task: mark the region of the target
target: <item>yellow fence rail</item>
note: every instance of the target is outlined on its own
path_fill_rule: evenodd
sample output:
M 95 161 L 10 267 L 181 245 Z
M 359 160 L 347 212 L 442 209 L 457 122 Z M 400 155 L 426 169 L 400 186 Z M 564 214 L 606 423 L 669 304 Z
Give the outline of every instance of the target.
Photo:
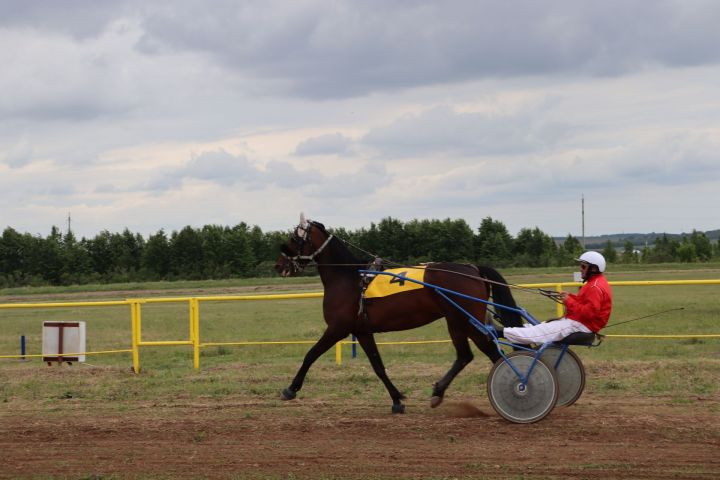
M 261 295 L 187 297 L 144 298 L 116 301 L 0 304 L 0 309 L 31 309 L 128 306 L 130 311 L 131 329 L 131 349 L 110 350 L 91 352 L 63 353 L 62 356 L 95 355 L 125 353 L 132 353 L 133 369 L 136 373 L 140 372 L 140 347 L 189 346 L 193 347 L 193 365 L 195 369 L 200 369 L 200 352 L 202 348 L 219 346 L 314 344 L 317 340 L 297 341 L 261 341 L 215 342 L 201 343 L 200 338 L 200 303 L 207 301 L 259 301 L 297 299 L 322 298 L 323 292 L 310 293 Z M 189 338 L 180 340 L 156 341 L 142 341 L 142 305 L 159 303 L 188 303 Z M 618 281 L 608 282 L 613 286 L 661 286 L 684 285 L 720 285 L 720 279 L 714 280 L 631 281 Z M 676 335 L 607 335 L 605 337 L 628 338 L 720 338 L 720 334 Z M 524 288 L 553 288 L 558 292 L 568 287 L 580 287 L 583 283 L 575 282 L 522 284 L 517 286 Z M 447 343 L 451 340 L 378 342 L 378 345 L 425 344 Z M 358 343 L 344 340 L 336 344 L 335 349 L 336 364 L 342 364 L 342 346 Z M 53 356 L 52 354 L 0 355 L 0 359 Z M 562 305 L 558 304 L 557 309 L 558 316 L 563 316 Z

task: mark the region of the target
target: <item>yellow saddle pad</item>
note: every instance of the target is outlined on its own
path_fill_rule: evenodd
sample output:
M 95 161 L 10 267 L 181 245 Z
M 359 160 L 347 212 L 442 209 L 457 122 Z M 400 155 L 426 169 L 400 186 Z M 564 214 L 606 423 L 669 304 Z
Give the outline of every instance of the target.
M 365 292 L 365 298 L 376 298 L 383 297 L 416 289 L 422 289 L 423 285 L 392 275 L 377 274 L 370 283 Z M 425 266 L 407 267 L 406 268 L 392 269 L 385 270 L 385 272 L 393 273 L 413 280 L 424 281 Z

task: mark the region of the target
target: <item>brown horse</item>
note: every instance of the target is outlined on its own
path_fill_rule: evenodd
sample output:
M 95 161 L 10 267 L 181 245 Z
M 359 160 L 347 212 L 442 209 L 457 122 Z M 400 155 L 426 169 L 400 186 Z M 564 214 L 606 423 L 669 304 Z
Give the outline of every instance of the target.
M 468 318 L 458 309 L 431 288 L 418 288 L 386 297 L 374 298 L 365 304 L 363 314 L 359 314 L 362 286 L 360 270 L 364 269 L 364 264 L 353 255 L 343 241 L 329 233 L 321 223 L 307 220 L 301 214 L 301 220 L 286 244 L 282 246 L 275 268 L 283 277 L 301 272 L 309 262 L 316 262 L 324 289 L 323 312 L 327 328 L 316 344 L 310 349 L 290 386 L 282 391 L 282 399 L 292 400 L 301 388 L 308 370 L 318 357 L 339 341 L 353 333 L 367 355 L 376 374 L 383 382 L 393 402 L 392 413 L 404 413 L 403 396 L 388 378 L 374 338 L 374 333 L 405 330 L 420 327 L 445 316 L 452 342 L 456 350 L 456 359 L 447 373 L 434 385 L 431 406 L 436 407 L 441 403 L 446 389 L 455 377 L 473 358 L 468 338 L 494 363 L 501 357 L 496 344 L 469 323 Z M 456 292 L 485 300 L 492 294 L 494 302 L 511 307 L 517 306 L 503 277 L 492 268 L 463 264 L 441 262 L 426 264 L 424 282 Z M 458 297 L 452 299 L 481 322 L 485 317 L 487 304 Z M 521 317 L 515 312 L 499 308 L 500 322 L 505 326 L 522 326 Z

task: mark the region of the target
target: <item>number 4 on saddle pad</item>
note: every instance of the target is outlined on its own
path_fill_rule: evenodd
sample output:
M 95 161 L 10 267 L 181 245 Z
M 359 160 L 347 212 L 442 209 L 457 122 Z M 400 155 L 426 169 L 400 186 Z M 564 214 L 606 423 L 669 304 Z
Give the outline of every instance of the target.
M 405 278 L 424 282 L 425 266 L 415 266 L 396 269 L 388 269 L 383 272 L 395 274 L 393 275 L 376 275 L 366 289 L 364 296 L 366 298 L 376 298 L 383 297 L 408 291 L 423 288 L 423 285 L 412 281 L 405 280 Z

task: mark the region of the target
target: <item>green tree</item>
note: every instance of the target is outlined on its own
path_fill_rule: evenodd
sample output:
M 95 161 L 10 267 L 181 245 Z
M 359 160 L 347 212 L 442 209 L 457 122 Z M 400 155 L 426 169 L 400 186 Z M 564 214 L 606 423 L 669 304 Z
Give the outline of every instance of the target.
M 617 252 L 614 245 L 612 244 L 611 240 L 607 240 L 606 244 L 602 252 L 603 255 L 607 263 L 617 263 Z
M 476 261 L 481 264 L 488 264 L 497 267 L 509 266 L 512 262 L 514 242 L 512 237 L 505 226 L 502 222 L 493 220 L 491 217 L 486 217 L 482 221 L 474 241 Z
M 569 234 L 568 235 L 562 245 L 558 250 L 558 263 L 561 265 L 575 265 L 575 259 L 579 257 L 583 252 L 583 248 L 581 242 L 575 237 Z
M 52 226 L 50 235 L 45 239 L 40 241 L 40 266 L 43 278 L 49 283 L 53 285 L 61 285 L 63 274 L 62 241 L 62 236 L 59 229 L 56 226 Z
M 201 274 L 202 278 L 227 278 L 230 274 L 229 268 L 231 249 L 229 242 L 230 238 L 230 230 L 226 227 L 215 225 L 205 225 L 199 232 L 202 243 L 202 259 L 203 266 L 201 270 Z
M 677 259 L 682 262 L 686 263 L 690 263 L 698 261 L 698 257 L 695 245 L 689 241 L 687 237 L 683 237 L 676 251 Z
M 386 217 L 381 220 L 377 227 L 377 241 L 381 247 L 378 252 L 382 256 L 397 261 L 403 261 L 408 258 L 407 237 L 404 224 L 400 220 L 390 217 Z
M 697 257 L 699 261 L 705 262 L 711 259 L 713 254 L 711 241 L 707 237 L 704 233 L 693 230 L 689 240 L 692 245 L 694 246 Z
M 516 262 L 520 265 L 534 267 L 549 266 L 553 264 L 553 260 L 556 256 L 556 252 L 557 248 L 553 239 L 548 235 L 543 232 L 536 226 L 534 229 L 524 228 L 519 232 L 514 243 L 514 250 L 516 257 Z
M 22 283 L 22 279 L 26 271 L 25 252 L 26 250 L 24 237 L 13 229 L 7 226 L 0 238 L 0 275 L 2 275 L 2 279 L 0 279 L 0 285 L 7 287 L 16 286 L 17 282 Z
M 230 233 L 229 240 L 229 249 L 230 253 L 229 260 L 230 273 L 235 276 L 249 276 L 254 273 L 256 260 L 253 251 L 251 237 L 248 226 L 243 222 L 233 228 Z
M 644 262 L 649 263 L 657 263 L 672 262 L 677 260 L 679 244 L 676 240 L 668 238 L 667 234 L 663 234 L 662 237 L 656 238 L 653 246 L 648 249 L 647 255 L 643 255 Z
M 170 264 L 171 272 L 179 278 L 188 279 L 200 279 L 203 275 L 204 259 L 202 238 L 198 231 L 190 226 L 186 226 L 178 232 L 173 231 L 170 238 L 171 260 Z
M 473 246 L 474 238 L 472 229 L 464 220 L 460 219 L 455 220 L 448 218 L 444 220 L 414 220 L 406 224 L 404 230 L 406 239 L 403 243 L 405 247 L 398 251 L 397 257 L 406 262 L 415 263 L 423 261 L 470 261 L 473 257 Z M 403 250 L 405 254 L 401 255 Z
M 638 263 L 639 259 L 638 254 L 637 254 L 633 244 L 629 239 L 624 242 L 623 251 L 621 257 L 621 262 L 627 264 Z
M 154 280 L 160 280 L 168 278 L 170 272 L 171 250 L 167 236 L 162 228 L 157 233 L 150 235 L 145 245 L 141 261 L 141 266 L 147 279 Z
M 85 246 L 85 240 L 78 242 L 75 237 L 72 231 L 68 231 L 68 233 L 62 237 L 61 245 L 63 265 L 63 269 L 61 281 L 64 285 L 86 283 L 90 278 L 94 278 L 94 273 L 90 256 Z
M 474 257 L 474 236 L 472 228 L 462 219 L 454 219 L 446 218 L 441 225 L 441 241 L 439 245 L 438 258 L 442 260 L 453 261 L 471 261 Z
M 136 275 L 141 267 L 142 251 L 144 247 L 144 240 L 142 236 L 138 234 L 134 234 L 126 227 L 121 234 L 114 233 L 109 236 L 108 243 L 109 254 L 112 261 L 112 276 L 111 281 L 131 281 L 137 278 Z
M 269 260 L 273 260 L 278 256 L 278 251 L 271 239 L 264 234 L 260 227 L 254 225 L 248 232 L 248 236 L 255 260 L 256 264 L 262 261 Z
M 384 252 L 377 225 L 371 221 L 370 228 L 362 228 L 356 232 L 357 245 L 362 249 L 372 255 L 378 255 L 387 257 L 387 253 Z
M 93 239 L 86 240 L 85 244 L 85 248 L 88 252 L 92 266 L 94 272 L 103 278 L 107 280 L 108 274 L 114 270 L 115 264 L 110 245 L 110 239 L 112 235 L 109 231 L 105 230 L 96 235 Z

